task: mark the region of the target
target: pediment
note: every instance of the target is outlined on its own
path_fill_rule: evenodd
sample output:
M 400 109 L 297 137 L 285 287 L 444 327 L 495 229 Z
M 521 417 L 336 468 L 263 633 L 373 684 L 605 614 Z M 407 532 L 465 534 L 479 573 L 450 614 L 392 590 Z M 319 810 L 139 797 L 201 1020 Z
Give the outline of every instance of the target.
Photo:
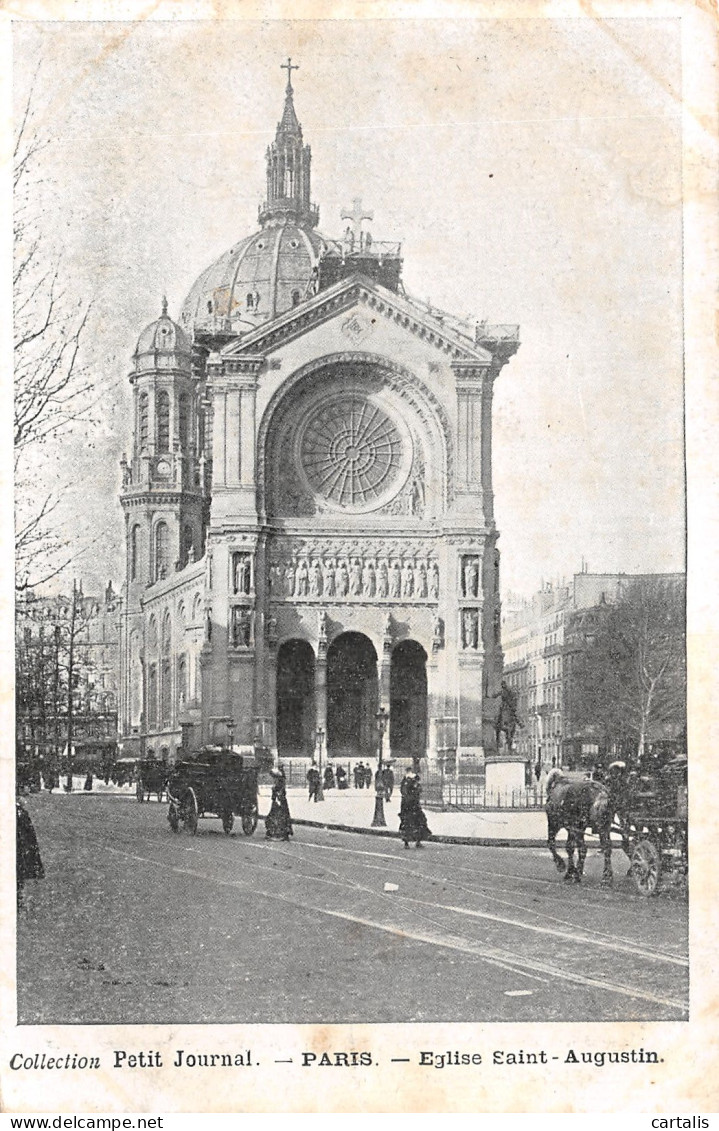
M 375 282 L 359 275 L 355 275 L 327 289 L 241 338 L 227 344 L 221 352 L 222 361 L 228 361 L 249 355 L 255 357 L 267 354 L 342 314 L 347 314 L 347 332 L 351 337 L 353 329 L 351 313 L 355 311 L 357 345 L 362 339 L 363 319 L 381 317 L 402 327 L 408 333 L 421 339 L 428 345 L 441 352 L 449 360 L 487 366 L 492 363 L 492 354 L 447 324 L 442 315 L 427 311 L 403 296 L 393 293 Z

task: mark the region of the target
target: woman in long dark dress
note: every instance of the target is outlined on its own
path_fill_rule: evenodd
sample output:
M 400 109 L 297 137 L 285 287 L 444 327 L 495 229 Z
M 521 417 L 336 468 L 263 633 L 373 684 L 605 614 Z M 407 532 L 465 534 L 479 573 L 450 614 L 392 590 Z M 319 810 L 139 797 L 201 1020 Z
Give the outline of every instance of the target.
M 401 783 L 400 790 L 401 794 L 400 821 L 399 831 L 404 843 L 405 848 L 409 848 L 409 842 L 414 841 L 417 848 L 421 848 L 421 841 L 429 839 L 432 835 L 420 802 L 421 788 L 418 776 L 414 771 L 408 769 Z
M 24 884 L 29 879 L 44 879 L 44 870 L 35 831 L 30 817 L 23 803 L 17 798 L 16 803 L 16 861 L 17 895 L 18 905 L 22 905 Z
M 291 817 L 286 796 L 286 787 L 284 774 L 279 770 L 272 769 L 271 773 L 273 780 L 270 811 L 265 819 L 266 838 L 288 841 L 293 832 Z

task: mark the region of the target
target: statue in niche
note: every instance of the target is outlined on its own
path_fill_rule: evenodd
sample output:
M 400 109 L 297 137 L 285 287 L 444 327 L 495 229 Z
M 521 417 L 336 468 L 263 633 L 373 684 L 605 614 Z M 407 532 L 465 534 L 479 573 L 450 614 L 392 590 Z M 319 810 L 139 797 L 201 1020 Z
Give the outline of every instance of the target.
M 428 590 L 426 565 L 422 561 L 415 570 L 415 592 L 417 597 L 426 599 Z
M 309 581 L 309 573 L 307 563 L 302 559 L 298 566 L 296 577 L 296 591 L 295 595 L 298 597 L 305 597 L 308 595 Z
M 478 561 L 476 557 L 467 557 L 464 561 L 463 579 L 464 581 L 464 596 L 469 598 L 478 596 Z
M 433 651 L 439 650 L 443 645 L 444 640 L 443 625 L 442 619 L 439 615 L 435 615 L 433 619 L 433 636 L 432 643 Z
M 239 553 L 235 555 L 234 582 L 234 592 L 243 595 L 250 593 L 250 555 L 246 553 Z
M 361 594 L 362 590 L 362 569 L 360 559 L 354 559 L 351 564 L 350 571 L 350 595 L 357 596 Z
M 335 593 L 335 579 L 334 564 L 331 559 L 323 561 L 323 591 L 325 596 L 334 597 Z
M 337 573 L 337 592 L 340 597 L 347 597 L 349 586 L 349 576 L 346 564 L 344 560 L 342 560 Z
M 424 511 L 424 487 L 421 476 L 417 476 L 412 480 L 409 497 L 409 514 L 421 517 Z
M 399 563 L 395 561 L 390 572 L 390 597 L 400 597 L 401 593 L 401 573 Z
M 278 637 L 277 618 L 272 614 L 268 619 L 267 624 L 267 636 L 269 644 L 273 646 L 277 643 Z
M 322 591 L 322 571 L 319 562 L 315 560 L 312 564 L 310 575 L 310 596 L 317 597 L 321 595 Z
M 375 579 L 375 572 L 373 564 L 370 560 L 366 560 L 362 572 L 362 592 L 364 597 L 374 597 L 376 584 Z
M 429 586 L 429 594 L 433 599 L 437 599 L 439 595 L 439 571 L 437 561 L 432 561 L 430 566 L 428 582 Z
M 383 637 L 385 642 L 391 641 L 393 632 L 392 621 L 392 616 L 390 612 L 388 612 L 385 619 Z
M 195 551 L 194 544 L 191 542 L 189 545 L 187 553 L 187 563 L 190 564 L 194 563 L 195 559 Z
M 233 610 L 233 643 L 235 647 L 242 646 L 249 647 L 251 639 L 251 621 L 250 612 L 246 609 L 241 608 Z
M 284 575 L 285 581 L 285 592 L 287 596 L 293 596 L 295 589 L 295 570 L 292 562 L 287 562 Z
M 493 616 L 493 625 L 494 643 L 499 645 L 501 637 L 501 617 L 499 608 L 495 608 Z
M 477 650 L 478 645 L 478 615 L 477 610 L 464 610 L 462 617 L 462 642 L 465 649 Z
M 319 631 L 318 635 L 320 641 L 327 641 L 327 614 L 325 610 L 321 610 L 319 618 Z
M 386 598 L 388 594 L 389 578 L 386 560 L 382 559 L 379 564 L 377 574 L 377 596 L 381 598 Z
M 205 624 L 205 639 L 207 643 L 210 643 L 212 638 L 212 617 L 210 608 L 206 611 Z
M 206 577 L 208 590 L 212 590 L 213 584 L 213 557 L 211 552 L 208 552 L 206 562 Z
M 407 598 L 412 596 L 414 591 L 414 574 L 412 562 L 408 561 L 404 563 L 401 573 L 402 583 L 402 596 Z

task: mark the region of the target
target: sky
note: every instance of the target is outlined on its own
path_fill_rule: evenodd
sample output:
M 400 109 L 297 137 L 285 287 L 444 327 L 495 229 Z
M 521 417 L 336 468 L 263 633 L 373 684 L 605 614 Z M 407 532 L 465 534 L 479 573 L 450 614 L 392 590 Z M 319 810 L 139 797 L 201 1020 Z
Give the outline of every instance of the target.
M 668 19 L 247 22 L 16 23 L 13 42 L 16 110 L 22 111 L 31 82 L 37 129 L 49 139 L 36 167 L 46 244 L 61 250 L 67 291 L 76 302 L 93 304 L 83 354 L 96 390 L 93 418 L 41 457 L 34 480 L 62 492 L 59 520 L 78 552 L 72 568 L 88 592 L 122 578 L 122 516 L 118 501 L 120 456 L 129 449 L 130 360 L 141 329 L 159 315 L 163 293 L 175 317 L 198 274 L 236 241 L 254 230 L 264 186 L 264 154 L 282 110 L 287 55 L 301 67 L 293 76 L 296 109 L 312 152 L 312 197 L 320 206 L 320 230 L 331 236 L 342 232 L 340 213 L 358 195 L 374 213 L 374 237 L 402 240 L 407 292 L 469 319 L 520 324 L 521 347 L 495 384 L 494 487 L 504 590 L 530 595 L 545 581 L 571 576 L 584 562 L 594 572 L 674 572 L 684 565 L 680 21 Z

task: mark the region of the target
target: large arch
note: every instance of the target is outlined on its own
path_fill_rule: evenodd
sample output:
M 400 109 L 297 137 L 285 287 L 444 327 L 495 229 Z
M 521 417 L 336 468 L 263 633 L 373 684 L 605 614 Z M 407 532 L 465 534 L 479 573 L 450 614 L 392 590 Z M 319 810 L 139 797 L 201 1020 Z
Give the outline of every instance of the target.
M 424 756 L 427 746 L 427 653 L 418 642 L 410 639 L 399 642 L 392 651 L 390 671 L 390 716 L 389 735 L 390 749 L 393 757 L 407 757 Z
M 435 395 L 415 373 L 384 356 L 360 351 L 327 355 L 314 360 L 291 374 L 271 398 L 265 410 L 258 430 L 257 455 L 258 497 L 262 513 L 266 515 L 277 511 L 276 478 L 294 459 L 289 450 L 299 420 L 319 397 L 323 398 L 335 384 L 339 392 L 345 384 L 350 391 L 367 391 L 371 397 L 377 398 L 397 424 L 403 422 L 415 432 L 415 461 L 409 481 L 418 474 L 430 476 L 430 492 L 435 501 L 435 510 L 441 512 L 450 504 L 453 478 L 453 454 L 452 429 L 444 407 Z M 297 513 L 312 513 L 303 500 Z
M 379 700 L 377 654 L 373 645 L 367 636 L 356 632 L 345 632 L 334 639 L 327 652 L 327 757 L 336 759 L 360 756 L 372 758 L 377 755 L 377 728 L 376 717 Z
M 314 749 L 315 737 L 315 656 L 311 645 L 304 639 L 288 639 L 279 646 L 277 658 L 276 703 L 277 744 L 279 757 L 303 755 L 311 757 Z

